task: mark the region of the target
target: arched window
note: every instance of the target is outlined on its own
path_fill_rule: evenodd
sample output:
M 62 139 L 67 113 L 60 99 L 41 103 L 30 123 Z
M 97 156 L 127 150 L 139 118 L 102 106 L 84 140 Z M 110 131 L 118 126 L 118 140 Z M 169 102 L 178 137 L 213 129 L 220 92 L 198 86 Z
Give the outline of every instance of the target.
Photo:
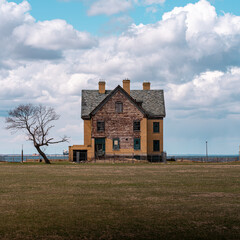
M 115 111 L 118 113 L 122 113 L 123 111 L 123 103 L 121 102 L 116 102 L 115 105 Z

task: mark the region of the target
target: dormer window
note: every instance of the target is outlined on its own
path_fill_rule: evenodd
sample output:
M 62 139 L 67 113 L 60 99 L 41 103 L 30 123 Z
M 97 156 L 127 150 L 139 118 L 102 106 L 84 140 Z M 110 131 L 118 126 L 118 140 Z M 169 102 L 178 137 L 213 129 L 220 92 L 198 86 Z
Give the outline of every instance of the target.
M 123 111 L 123 103 L 121 102 L 116 102 L 115 105 L 115 111 L 118 113 L 122 113 Z

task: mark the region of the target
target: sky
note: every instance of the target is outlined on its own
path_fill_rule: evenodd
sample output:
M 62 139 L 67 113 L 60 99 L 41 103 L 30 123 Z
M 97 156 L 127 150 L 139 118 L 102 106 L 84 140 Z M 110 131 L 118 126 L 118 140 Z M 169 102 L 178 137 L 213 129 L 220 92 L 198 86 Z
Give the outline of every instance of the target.
M 83 144 L 83 122 L 81 118 L 81 89 L 98 89 L 98 80 L 106 80 L 106 89 L 113 89 L 118 85 L 122 85 L 122 80 L 126 78 L 131 79 L 131 89 L 142 89 L 142 81 L 151 81 L 151 89 L 163 89 L 165 94 L 166 114 L 164 121 L 164 150 L 169 154 L 205 154 L 205 145 L 207 140 L 209 154 L 238 154 L 240 141 L 240 0 L 200 0 L 196 1 L 176 0 L 46 0 L 13 1 L 0 0 L 0 154 L 13 154 L 21 152 L 22 144 L 25 153 L 35 153 L 32 143 L 27 141 L 23 132 L 12 133 L 5 129 L 5 118 L 8 112 L 20 104 L 33 103 L 54 107 L 56 112 L 62 116 L 56 123 L 51 135 L 57 138 L 66 135 L 70 137 L 70 142 L 47 147 L 46 153 L 60 153 L 70 145 Z

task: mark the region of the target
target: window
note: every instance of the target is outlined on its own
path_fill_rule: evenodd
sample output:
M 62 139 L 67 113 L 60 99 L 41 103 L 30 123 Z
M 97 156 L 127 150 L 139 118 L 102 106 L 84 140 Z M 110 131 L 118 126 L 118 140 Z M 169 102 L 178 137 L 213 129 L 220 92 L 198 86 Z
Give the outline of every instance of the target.
M 120 149 L 120 145 L 119 138 L 114 138 L 113 141 L 113 150 L 119 150 Z
M 116 102 L 115 105 L 115 109 L 117 113 L 122 113 L 123 111 L 123 103 L 121 102 Z
M 134 121 L 133 124 L 133 131 L 140 131 L 140 121 Z
M 134 150 L 140 150 L 141 146 L 140 148 L 140 138 L 134 138 Z
M 159 122 L 153 122 L 153 132 L 155 133 L 159 133 Z
M 153 151 L 160 151 L 160 141 L 158 140 L 153 140 Z
M 101 132 L 105 131 L 105 122 L 103 121 L 97 121 L 97 132 Z

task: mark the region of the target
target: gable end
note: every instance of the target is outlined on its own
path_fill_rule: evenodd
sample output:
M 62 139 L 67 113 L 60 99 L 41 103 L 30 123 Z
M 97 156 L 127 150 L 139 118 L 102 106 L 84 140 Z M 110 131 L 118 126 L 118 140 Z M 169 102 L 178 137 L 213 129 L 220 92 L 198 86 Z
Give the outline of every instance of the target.
M 135 105 L 136 108 L 145 116 L 147 115 L 145 111 L 128 93 L 119 85 L 118 85 L 100 104 L 90 113 L 90 118 L 98 112 L 112 97 L 119 91 L 124 95 L 125 95 L 128 100 Z

